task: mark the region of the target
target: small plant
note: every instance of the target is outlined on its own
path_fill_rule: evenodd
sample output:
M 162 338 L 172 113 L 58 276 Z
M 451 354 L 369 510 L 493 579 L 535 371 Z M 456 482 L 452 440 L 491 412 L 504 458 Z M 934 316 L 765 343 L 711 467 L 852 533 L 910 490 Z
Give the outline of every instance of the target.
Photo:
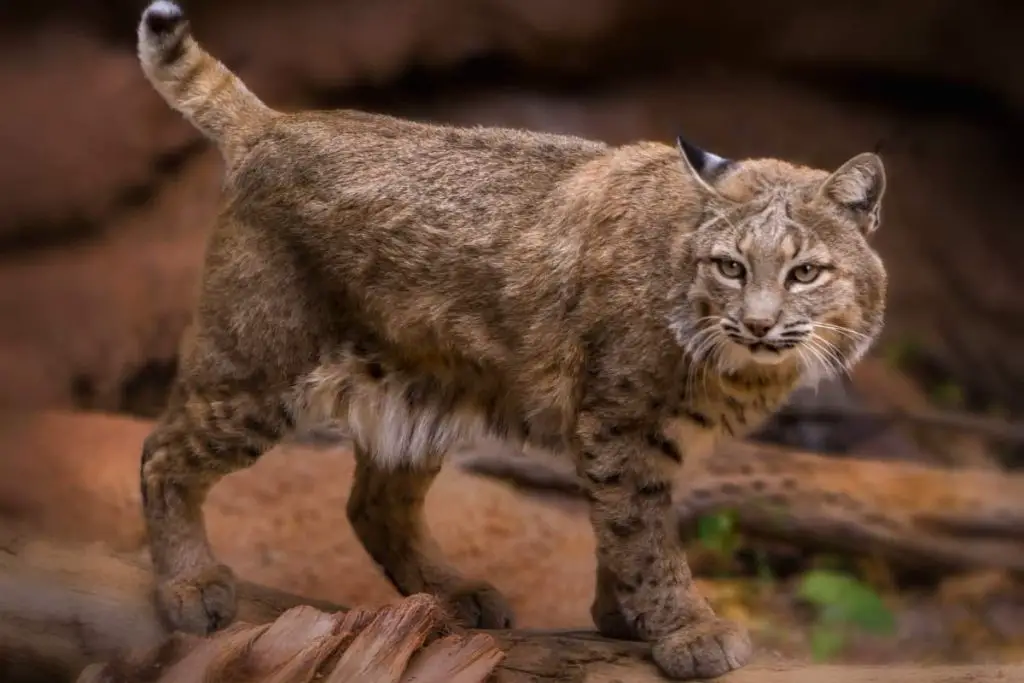
M 716 557 L 719 575 L 726 575 L 731 573 L 734 567 L 738 551 L 742 551 L 746 539 L 737 527 L 737 513 L 733 510 L 725 510 L 700 517 L 697 522 L 697 541 Z M 762 548 L 749 548 L 753 554 L 755 574 L 759 582 L 763 586 L 774 584 L 775 578 L 767 554 Z
M 703 516 L 698 519 L 697 538 L 706 548 L 726 557 L 731 557 L 740 544 L 741 538 L 736 528 L 736 513 L 731 510 L 727 510 Z
M 858 629 L 872 634 L 889 635 L 895 631 L 895 621 L 894 616 L 874 589 L 851 575 L 843 572 L 818 568 L 803 575 L 798 590 L 798 597 L 814 606 L 817 611 L 816 620 L 812 627 L 810 644 L 814 658 L 819 661 L 829 659 L 844 648 L 850 629 Z

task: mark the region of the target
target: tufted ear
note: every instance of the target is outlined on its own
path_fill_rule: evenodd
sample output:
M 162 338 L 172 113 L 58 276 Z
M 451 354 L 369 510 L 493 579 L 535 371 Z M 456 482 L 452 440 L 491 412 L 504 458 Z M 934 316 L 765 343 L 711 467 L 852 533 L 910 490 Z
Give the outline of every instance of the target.
M 729 160 L 712 154 L 696 146 L 679 136 L 676 141 L 683 160 L 684 166 L 688 173 L 703 186 L 710 191 L 714 191 L 711 183 L 727 168 L 733 163 Z
M 886 177 L 883 163 L 880 157 L 873 153 L 862 153 L 845 162 L 822 183 L 820 194 L 829 200 L 837 204 L 853 216 L 863 234 L 867 235 L 875 231 L 879 226 L 881 201 L 886 187 Z

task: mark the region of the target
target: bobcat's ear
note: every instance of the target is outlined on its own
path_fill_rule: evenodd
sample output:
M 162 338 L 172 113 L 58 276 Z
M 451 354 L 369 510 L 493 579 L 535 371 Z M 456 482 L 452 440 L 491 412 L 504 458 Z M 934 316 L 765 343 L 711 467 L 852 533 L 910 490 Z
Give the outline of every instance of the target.
M 830 175 L 821 185 L 820 194 L 828 200 L 838 205 L 852 216 L 863 234 L 869 235 L 879 227 L 881 202 L 886 186 L 886 177 L 883 162 L 876 153 L 862 153 L 851 158 Z
M 684 166 L 688 173 L 701 185 L 710 191 L 715 192 L 712 184 L 717 177 L 734 162 L 706 151 L 696 146 L 679 136 L 676 140 L 677 146 L 681 154 Z

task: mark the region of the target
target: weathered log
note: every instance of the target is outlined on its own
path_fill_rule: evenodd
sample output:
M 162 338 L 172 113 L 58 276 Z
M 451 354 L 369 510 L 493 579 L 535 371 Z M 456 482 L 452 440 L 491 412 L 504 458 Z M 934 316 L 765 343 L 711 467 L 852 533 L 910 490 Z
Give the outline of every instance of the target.
M 139 661 L 141 651 L 158 647 L 171 637 L 158 619 L 151 604 L 151 574 L 143 563 L 105 553 L 102 549 L 12 539 L 0 545 L 0 679 L 13 682 L 73 680 L 91 663 L 126 657 Z M 664 680 L 650 661 L 648 649 L 644 644 L 609 640 L 587 632 L 492 631 L 487 633 L 504 655 L 490 679 L 499 683 L 611 682 L 616 680 L 644 683 Z M 1024 665 L 972 667 L 876 667 L 806 666 L 795 663 L 755 663 L 722 679 L 731 683 L 868 683 L 958 682 L 989 683 L 1024 679 Z M 330 613 L 344 608 L 309 600 L 245 582 L 240 585 L 240 621 L 251 624 L 267 624 L 295 605 L 308 604 Z M 487 657 L 487 642 L 477 640 L 478 657 Z
M 1024 475 L 980 469 L 957 469 L 857 458 L 834 458 L 756 443 L 735 441 L 723 444 L 713 457 L 684 467 L 678 480 L 677 506 L 682 534 L 687 535 L 698 517 L 723 511 L 734 512 L 739 529 L 754 536 L 775 538 L 803 546 L 824 547 L 855 553 L 870 553 L 901 564 L 954 570 L 992 568 L 1024 570 Z M 575 475 L 563 461 L 483 447 L 461 454 L 457 462 L 469 471 L 507 481 L 527 491 L 552 491 L 577 497 L 583 494 Z
M 345 683 L 349 681 L 372 683 L 485 683 L 504 656 L 493 637 L 484 633 L 452 632 L 447 615 L 435 597 L 419 594 L 379 608 L 328 612 L 304 605 L 292 607 L 268 624 L 238 622 L 205 638 L 178 633 L 170 635 L 159 647 L 106 662 L 89 664 L 76 683 L 195 683 L 238 683 L 240 673 L 248 683 Z
M 862 406 L 799 406 L 791 405 L 783 408 L 776 414 L 776 419 L 787 421 L 804 421 L 829 423 L 847 420 L 854 420 L 885 424 L 898 424 L 927 427 L 945 431 L 971 433 L 991 440 L 1013 445 L 1024 444 L 1024 422 L 959 411 L 930 409 L 926 410 L 907 410 L 895 408 L 878 409 Z

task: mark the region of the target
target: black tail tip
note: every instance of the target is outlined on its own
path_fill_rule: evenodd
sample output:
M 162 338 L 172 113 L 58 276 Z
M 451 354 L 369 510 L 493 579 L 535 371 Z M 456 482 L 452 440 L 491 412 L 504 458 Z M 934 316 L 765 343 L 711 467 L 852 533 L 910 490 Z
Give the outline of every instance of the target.
M 155 36 L 163 36 L 171 33 L 186 20 L 183 10 L 175 3 L 170 0 L 157 0 L 149 5 L 143 13 L 142 22 L 148 32 Z

